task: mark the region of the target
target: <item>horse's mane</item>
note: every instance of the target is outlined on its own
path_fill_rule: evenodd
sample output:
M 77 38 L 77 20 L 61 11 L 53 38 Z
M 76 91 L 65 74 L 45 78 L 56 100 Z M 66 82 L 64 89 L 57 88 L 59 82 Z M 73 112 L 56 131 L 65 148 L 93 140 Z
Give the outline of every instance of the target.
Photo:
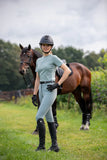
M 42 54 L 35 50 L 33 50 L 34 53 L 37 58 L 43 57 L 42 56 Z

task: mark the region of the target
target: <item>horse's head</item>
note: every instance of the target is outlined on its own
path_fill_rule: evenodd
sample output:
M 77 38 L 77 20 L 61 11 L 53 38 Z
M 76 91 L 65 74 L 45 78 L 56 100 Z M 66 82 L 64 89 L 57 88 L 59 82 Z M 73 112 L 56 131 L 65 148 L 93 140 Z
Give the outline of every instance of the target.
M 34 65 L 33 58 L 33 52 L 31 48 L 31 45 L 27 45 L 29 46 L 24 48 L 20 43 L 19 45 L 21 49 L 20 60 L 20 66 L 19 70 L 20 74 L 25 75 L 23 74 L 27 74 L 26 73 L 29 68 L 30 67 Z

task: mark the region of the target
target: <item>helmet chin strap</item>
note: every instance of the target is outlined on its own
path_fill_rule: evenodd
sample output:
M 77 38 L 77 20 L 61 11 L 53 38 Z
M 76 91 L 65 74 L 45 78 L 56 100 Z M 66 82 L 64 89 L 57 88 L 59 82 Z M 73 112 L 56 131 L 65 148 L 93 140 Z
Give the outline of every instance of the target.
M 48 52 L 44 52 L 42 49 L 42 46 L 40 44 L 40 47 L 43 53 L 47 54 L 53 49 L 51 48 Z
M 47 52 L 45 52 L 42 50 L 43 53 L 48 54 L 51 50 L 51 49 Z

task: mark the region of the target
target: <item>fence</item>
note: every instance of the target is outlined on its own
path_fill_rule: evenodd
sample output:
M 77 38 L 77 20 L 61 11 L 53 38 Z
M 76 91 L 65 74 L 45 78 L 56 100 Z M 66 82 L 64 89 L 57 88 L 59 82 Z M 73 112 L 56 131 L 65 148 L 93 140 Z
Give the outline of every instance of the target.
M 16 101 L 18 97 L 30 95 L 34 94 L 33 93 L 33 89 L 32 89 L 28 88 L 30 89 L 25 89 L 13 91 L 0 91 L 0 101 L 8 101 L 15 100 Z

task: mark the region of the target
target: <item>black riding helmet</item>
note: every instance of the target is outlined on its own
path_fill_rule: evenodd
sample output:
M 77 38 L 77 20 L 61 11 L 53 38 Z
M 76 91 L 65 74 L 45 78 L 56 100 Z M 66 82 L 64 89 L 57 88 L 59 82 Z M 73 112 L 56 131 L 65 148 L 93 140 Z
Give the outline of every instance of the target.
M 39 43 L 40 45 L 44 44 L 48 44 L 52 46 L 54 45 L 53 39 L 48 35 L 46 35 L 42 37 Z

